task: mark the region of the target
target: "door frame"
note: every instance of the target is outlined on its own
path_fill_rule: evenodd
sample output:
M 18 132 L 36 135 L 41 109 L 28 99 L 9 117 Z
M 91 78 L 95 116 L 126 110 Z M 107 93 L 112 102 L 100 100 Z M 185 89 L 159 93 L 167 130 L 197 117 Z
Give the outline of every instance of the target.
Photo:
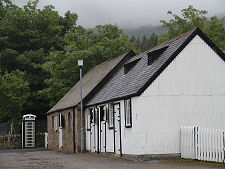
M 119 123 L 119 130 L 120 134 L 119 135 L 120 139 L 119 137 L 120 145 L 120 156 L 122 156 L 122 145 L 121 130 L 121 109 L 120 102 L 115 102 L 117 103 L 113 103 L 113 115 L 114 129 L 114 152 L 116 155 L 116 147 L 115 143 L 116 145 L 115 130 L 115 114 L 116 114 L 114 106 L 117 105 L 119 105 L 119 110 L 118 108 L 119 114 L 119 121 L 118 119 Z

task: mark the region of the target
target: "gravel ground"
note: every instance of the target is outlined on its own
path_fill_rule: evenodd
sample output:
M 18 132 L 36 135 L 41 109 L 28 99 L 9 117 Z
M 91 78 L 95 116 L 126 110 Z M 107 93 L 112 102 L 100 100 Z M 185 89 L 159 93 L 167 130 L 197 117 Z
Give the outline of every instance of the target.
M 0 169 L 6 169 L 10 168 L 15 169 L 44 169 L 42 168 L 51 169 L 109 169 L 107 168 L 114 169 L 134 169 L 138 168 L 145 169 L 171 169 L 169 168 L 176 169 L 206 169 L 211 168 L 209 169 L 225 168 L 225 164 L 212 163 L 189 160 L 174 159 L 166 160 L 160 160 L 138 161 L 128 160 L 117 157 L 98 155 L 89 153 L 81 154 L 70 154 L 59 152 L 50 151 L 45 149 L 20 149 L 16 150 L 0 150 Z

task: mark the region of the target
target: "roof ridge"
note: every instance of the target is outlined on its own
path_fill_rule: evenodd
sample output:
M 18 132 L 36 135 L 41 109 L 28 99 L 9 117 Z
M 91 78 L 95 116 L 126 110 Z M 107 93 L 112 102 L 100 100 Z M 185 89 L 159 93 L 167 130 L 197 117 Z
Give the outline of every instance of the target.
M 120 56 L 113 57 L 95 66 L 88 71 L 88 72 L 92 71 L 102 65 L 108 62 L 118 58 L 119 57 L 123 55 L 125 56 L 129 51 L 128 51 L 124 53 L 119 55 Z M 78 80 L 77 84 L 79 82 Z M 87 73 L 84 75 L 85 76 Z
M 175 37 L 165 42 L 164 42 L 161 44 L 159 45 L 163 45 L 170 42 L 178 39 L 192 32 L 192 33 L 196 30 L 200 28 L 196 27 L 192 29 L 187 32 L 186 32 Z
M 183 37 L 192 32 L 192 33 L 196 30 L 200 28 L 196 27 L 192 29 L 187 32 L 186 32 L 175 37 L 160 44 L 146 51 L 145 52 L 149 51 L 155 48 L 159 48 L 157 47 L 162 46 L 174 41 L 182 37 Z

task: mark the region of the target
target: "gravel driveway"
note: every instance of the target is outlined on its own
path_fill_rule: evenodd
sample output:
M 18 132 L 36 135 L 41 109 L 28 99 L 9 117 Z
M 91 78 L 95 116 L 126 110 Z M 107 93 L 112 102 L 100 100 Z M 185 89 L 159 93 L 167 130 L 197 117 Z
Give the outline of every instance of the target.
M 225 168 L 225 164 L 212 163 L 195 161 L 174 159 L 172 160 L 160 160 L 140 161 L 136 161 L 128 160 L 117 157 L 105 156 L 88 153 L 82 154 L 68 154 L 66 153 L 49 151 L 44 149 L 20 149 L 16 150 L 0 150 L 0 169 L 6 169 L 10 168 L 15 169 L 41 169 L 45 168 L 50 169 L 109 169 L 107 168 L 114 169 L 134 169 L 138 168 L 145 169 L 171 169 L 169 168 L 176 169 L 204 169 L 211 168 L 209 169 L 218 168 Z

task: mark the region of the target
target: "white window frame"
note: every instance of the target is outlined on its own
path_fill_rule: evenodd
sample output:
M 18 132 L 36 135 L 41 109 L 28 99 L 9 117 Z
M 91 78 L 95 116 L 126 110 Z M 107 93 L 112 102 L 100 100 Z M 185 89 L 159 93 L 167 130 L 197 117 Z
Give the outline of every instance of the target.
M 108 120 L 108 125 L 109 129 L 113 129 L 114 127 L 114 116 L 113 107 L 113 103 L 109 103 L 109 105 L 108 110 L 109 108 L 108 112 L 109 110 L 108 115 L 109 115 Z
M 57 122 L 58 124 L 57 118 L 58 117 L 54 116 L 54 131 L 57 131 L 58 129 L 58 125 Z
M 132 117 L 131 102 L 131 98 L 129 99 L 124 100 L 124 105 L 125 119 L 125 127 L 129 128 L 132 127 Z
M 103 119 L 103 121 L 106 121 L 107 112 L 107 108 L 105 104 L 103 107 L 104 114 Z

